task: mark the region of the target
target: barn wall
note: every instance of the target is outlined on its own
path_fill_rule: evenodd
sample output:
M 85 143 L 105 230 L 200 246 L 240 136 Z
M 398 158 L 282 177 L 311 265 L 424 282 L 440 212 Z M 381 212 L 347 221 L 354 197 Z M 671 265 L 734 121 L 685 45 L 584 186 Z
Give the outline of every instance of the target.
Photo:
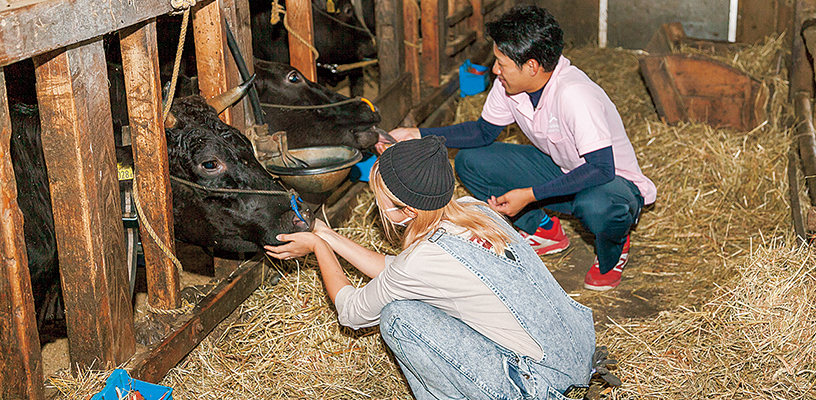
M 704 39 L 724 41 L 728 39 L 729 26 L 730 0 L 607 0 L 607 46 L 631 49 L 643 49 L 661 24 L 669 22 L 681 22 L 687 36 Z M 781 33 L 788 29 L 793 13 L 793 2 L 789 0 L 739 0 L 736 28 L 736 41 L 754 43 L 762 41 L 766 36 Z M 548 9 L 559 21 L 564 31 L 564 38 L 567 45 L 576 45 L 597 44 L 599 36 L 599 22 L 600 0 L 519 0 L 519 3 L 532 3 Z

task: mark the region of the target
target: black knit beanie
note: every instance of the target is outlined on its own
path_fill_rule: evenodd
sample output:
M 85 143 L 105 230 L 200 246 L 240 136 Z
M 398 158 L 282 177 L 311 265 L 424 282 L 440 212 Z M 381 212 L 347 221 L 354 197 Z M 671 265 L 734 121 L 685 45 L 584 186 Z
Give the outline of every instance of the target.
M 379 158 L 379 171 L 386 186 L 397 198 L 405 204 L 420 210 L 437 210 L 448 204 L 452 198 L 455 185 L 454 173 L 449 161 L 444 137 L 434 136 L 427 136 L 420 139 L 410 140 L 397 143 L 385 150 Z

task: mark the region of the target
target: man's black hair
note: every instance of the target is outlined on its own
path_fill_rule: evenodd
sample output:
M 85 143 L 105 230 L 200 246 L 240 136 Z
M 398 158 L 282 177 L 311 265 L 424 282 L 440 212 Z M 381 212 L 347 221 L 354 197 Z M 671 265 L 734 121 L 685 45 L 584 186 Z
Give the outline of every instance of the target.
M 495 21 L 486 24 L 486 34 L 493 39 L 499 51 L 515 62 L 519 68 L 528 60 L 534 59 L 548 72 L 554 70 L 563 49 L 563 32 L 555 18 L 545 9 L 531 5 L 521 5 L 513 8 Z

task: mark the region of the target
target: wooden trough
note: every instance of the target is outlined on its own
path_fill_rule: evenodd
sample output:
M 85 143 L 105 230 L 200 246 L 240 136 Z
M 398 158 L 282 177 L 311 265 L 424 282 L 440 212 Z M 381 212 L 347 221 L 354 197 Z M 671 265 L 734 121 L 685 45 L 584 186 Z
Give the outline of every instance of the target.
M 259 285 L 268 272 L 263 262 L 238 263 L 230 260 L 215 260 L 215 288 L 190 311 L 175 318 L 172 331 L 158 344 L 146 349 L 136 343 L 127 274 L 119 197 L 103 35 L 116 32 L 120 40 L 134 150 L 138 155 L 135 166 L 144 213 L 160 239 L 174 249 L 172 207 L 161 103 L 156 18 L 175 10 L 167 1 L 113 2 L 90 0 L 8 1 L 0 14 L 0 67 L 31 58 L 35 66 L 37 96 L 41 114 L 42 136 L 51 190 L 66 311 L 72 368 L 126 365 L 134 378 L 156 383 Z M 473 0 L 429 1 L 377 0 L 376 7 L 381 82 L 378 103 L 386 130 L 424 120 L 457 90 L 456 67 L 468 57 L 478 63 L 487 61 L 491 48 L 482 35 L 485 18 L 505 12 L 514 2 Z M 11 130 L 5 75 L 0 70 L 0 147 L 4 156 L 0 166 L 0 263 L 0 399 L 44 399 L 42 360 L 26 256 L 23 225 L 9 149 Z M 244 54 L 252 54 L 248 0 L 203 0 L 191 7 L 199 86 L 205 98 L 217 95 L 240 82 L 238 70 L 227 49 L 224 20 L 228 21 Z M 143 233 L 150 307 L 161 310 L 180 307 L 179 271 L 147 235 Z M 293 33 L 312 41 L 311 8 L 309 0 L 291 0 L 287 3 Z M 325 206 L 330 220 L 343 220 L 362 184 L 347 185 Z M 292 64 L 313 80 L 316 76 L 315 60 L 305 44 L 290 39 Z M 253 118 L 245 101 L 222 114 L 223 121 L 245 131 Z

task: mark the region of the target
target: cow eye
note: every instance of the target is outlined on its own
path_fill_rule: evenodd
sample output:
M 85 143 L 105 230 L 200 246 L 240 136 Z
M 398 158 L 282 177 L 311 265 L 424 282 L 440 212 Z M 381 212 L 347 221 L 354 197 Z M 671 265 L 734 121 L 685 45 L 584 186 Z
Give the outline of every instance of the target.
M 348 4 L 343 7 L 343 12 L 345 16 L 351 17 L 353 14 L 354 10 L 352 5 Z
M 292 83 L 297 83 L 300 81 L 300 77 L 297 71 L 293 71 L 289 73 L 287 77 L 287 80 Z
M 206 161 L 201 163 L 201 167 L 205 169 L 210 171 L 214 170 L 218 168 L 218 162 L 215 160 L 209 160 L 211 161 Z

